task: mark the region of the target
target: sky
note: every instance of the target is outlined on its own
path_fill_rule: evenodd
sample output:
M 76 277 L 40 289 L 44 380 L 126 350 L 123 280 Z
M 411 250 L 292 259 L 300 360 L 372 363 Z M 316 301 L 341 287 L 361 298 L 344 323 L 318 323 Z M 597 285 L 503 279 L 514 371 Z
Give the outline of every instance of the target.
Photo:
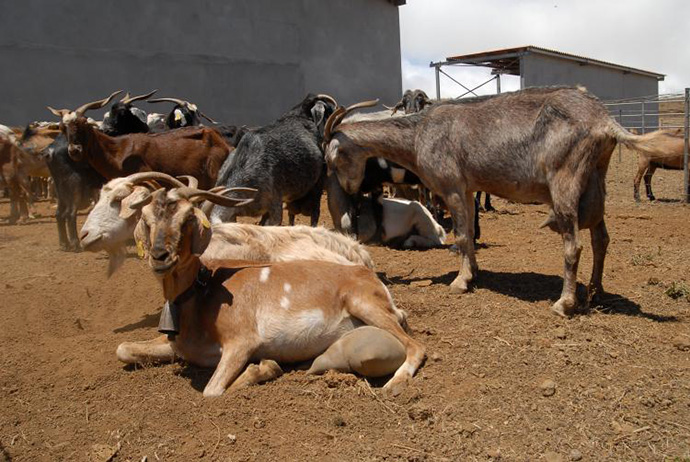
M 443 61 L 446 57 L 503 48 L 509 48 L 532 45 L 659 73 L 666 74 L 666 80 L 659 82 L 659 94 L 677 93 L 690 86 L 690 1 L 686 0 L 526 0 L 490 0 L 478 1 L 456 0 L 407 0 L 407 4 L 399 9 L 400 15 L 403 89 L 420 88 L 435 98 L 435 76 L 429 62 Z M 467 87 L 473 88 L 492 78 L 489 69 L 448 66 L 442 69 Z M 457 97 L 466 91 L 442 74 L 441 79 L 441 97 Z M 511 76 L 502 76 L 502 92 L 519 89 L 519 78 Z M 494 81 L 477 90 L 476 94 L 489 94 L 497 92 Z

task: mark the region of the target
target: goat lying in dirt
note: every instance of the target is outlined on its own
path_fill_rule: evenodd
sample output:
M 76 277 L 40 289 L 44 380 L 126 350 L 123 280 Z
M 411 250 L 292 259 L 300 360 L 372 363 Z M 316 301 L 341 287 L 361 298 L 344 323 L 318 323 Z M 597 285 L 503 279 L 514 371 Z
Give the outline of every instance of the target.
M 429 248 L 442 246 L 445 242 L 446 234 L 442 226 L 437 223 L 429 211 L 420 202 L 397 198 L 359 196 L 357 207 L 353 205 L 350 196 L 344 192 L 335 177 L 329 177 L 327 181 L 328 202 L 329 210 L 336 230 L 345 233 L 355 233 L 359 241 L 365 243 L 382 243 L 393 247 L 414 248 Z
M 321 227 L 314 228 L 305 226 L 286 227 L 274 226 L 262 227 L 248 224 L 225 223 L 214 225 L 213 237 L 202 259 L 237 259 L 261 262 L 299 260 L 314 260 L 331 261 L 336 263 L 362 265 L 373 268 L 371 257 L 362 245 L 350 238 L 327 230 Z M 108 271 L 111 275 L 124 260 L 127 242 L 132 236 L 136 225 L 141 215 L 140 209 L 131 207 L 150 194 L 150 188 L 141 184 L 147 181 L 156 181 L 178 187 L 186 186 L 180 180 L 158 172 L 142 172 L 125 177 L 114 179 L 103 186 L 99 199 L 87 218 L 80 232 L 81 244 L 84 250 L 96 252 L 102 250 L 108 251 L 110 259 Z M 196 181 L 191 178 L 192 184 L 196 187 Z
M 641 135 L 640 138 L 643 142 L 638 144 L 635 149 L 638 151 L 638 170 L 634 179 L 634 199 L 640 202 L 640 181 L 644 178 L 646 193 L 649 200 L 654 201 L 655 199 L 652 191 L 651 180 L 654 173 L 657 168 L 673 170 L 683 170 L 684 166 L 684 135 L 682 129 L 664 129 Z
M 351 331 L 363 324 L 380 328 L 393 336 L 405 348 L 405 360 L 384 387 L 394 394 L 398 393 L 417 370 L 424 358 L 424 347 L 404 332 L 405 313 L 395 307 L 387 289 L 371 270 L 362 266 L 342 265 L 320 261 L 301 261 L 265 263 L 200 259 L 212 237 L 213 231 L 202 211 L 194 207 L 192 202 L 197 196 L 225 206 L 231 206 L 232 198 L 190 188 L 167 190 L 160 189 L 134 205 L 142 208 L 142 216 L 135 230 L 135 239 L 148 255 L 148 262 L 163 288 L 168 315 L 162 318 L 162 327 L 169 334 L 148 342 L 124 343 L 118 347 L 117 357 L 125 363 L 171 360 L 176 354 L 196 365 L 217 368 L 204 390 L 204 396 L 219 396 L 229 387 L 233 389 L 271 379 L 281 374 L 277 362 L 294 363 L 314 359 Z M 246 367 L 248 362 L 260 362 L 258 367 Z M 388 353 L 381 363 L 390 362 Z
M 349 112 L 357 108 L 375 105 L 375 101 L 337 109 L 326 122 L 324 137 L 326 157 L 330 171 L 335 172 L 345 192 L 350 194 L 358 190 L 363 179 L 367 158 L 381 157 L 397 163 L 415 173 L 430 190 L 441 197 L 451 212 L 457 248 L 461 263 L 458 276 L 451 284 L 452 293 L 465 293 L 478 271 L 473 244 L 475 204 L 472 192 L 483 191 L 519 202 L 537 202 L 551 205 L 552 213 L 545 225 L 562 235 L 564 246 L 564 283 L 560 298 L 551 309 L 561 316 L 572 315 L 577 304 L 576 294 L 577 272 L 582 246 L 579 240 L 579 229 L 590 229 L 594 263 L 589 288 L 589 297 L 603 292 L 602 276 L 609 239 L 604 219 L 605 177 L 612 152 L 618 141 L 634 149 L 644 143 L 646 139 L 631 134 L 611 119 L 605 106 L 583 88 L 544 87 L 485 97 L 471 98 L 432 106 L 418 113 L 390 119 L 339 124 Z

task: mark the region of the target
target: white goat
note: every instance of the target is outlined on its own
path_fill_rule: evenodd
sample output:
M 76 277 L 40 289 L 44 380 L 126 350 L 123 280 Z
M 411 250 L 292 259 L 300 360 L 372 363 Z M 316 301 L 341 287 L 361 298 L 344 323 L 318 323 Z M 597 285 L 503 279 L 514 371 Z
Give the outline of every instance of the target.
M 362 265 L 373 268 L 372 259 L 363 246 L 350 238 L 324 229 L 304 226 L 284 227 L 273 226 L 262 227 L 248 224 L 224 223 L 213 226 L 213 238 L 202 258 L 207 259 L 235 259 L 264 262 L 273 261 L 312 260 L 330 261 L 335 263 Z M 126 254 L 126 243 L 131 238 L 141 214 L 140 209 L 133 206 L 150 194 L 150 189 L 138 183 L 152 179 L 178 186 L 185 186 L 180 180 L 155 172 L 144 172 L 112 180 L 103 186 L 98 201 L 88 216 L 80 232 L 80 239 L 83 250 L 96 252 L 102 250 L 107 251 L 110 257 L 108 275 L 112 274 L 122 263 Z

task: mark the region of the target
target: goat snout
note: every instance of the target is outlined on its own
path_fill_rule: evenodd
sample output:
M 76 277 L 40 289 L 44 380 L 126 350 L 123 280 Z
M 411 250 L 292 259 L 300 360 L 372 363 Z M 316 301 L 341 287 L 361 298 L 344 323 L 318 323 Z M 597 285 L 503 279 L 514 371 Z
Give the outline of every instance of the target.
M 168 271 L 175 266 L 179 257 L 171 255 L 171 253 L 165 249 L 159 248 L 152 248 L 149 253 L 150 257 L 150 265 L 155 273 L 164 273 Z
M 103 234 L 96 234 L 94 233 L 90 234 L 88 230 L 81 230 L 79 237 L 81 246 L 85 251 L 90 247 L 92 247 L 99 241 L 103 238 Z
M 83 150 L 81 145 L 71 144 L 69 144 L 68 148 L 68 152 L 69 156 L 75 160 L 81 160 L 83 156 Z

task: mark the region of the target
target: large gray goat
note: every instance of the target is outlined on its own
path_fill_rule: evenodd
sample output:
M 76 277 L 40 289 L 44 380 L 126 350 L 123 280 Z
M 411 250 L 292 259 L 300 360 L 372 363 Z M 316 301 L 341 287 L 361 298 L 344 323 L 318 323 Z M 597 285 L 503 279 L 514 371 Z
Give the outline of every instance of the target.
M 310 214 L 312 226 L 317 226 L 320 213 L 320 203 L 325 177 L 325 164 L 321 147 L 323 125 L 337 104 L 331 96 L 310 94 L 301 102 L 273 123 L 245 134 L 232 154 L 227 158 L 220 171 L 216 185 L 228 187 L 250 187 L 259 190 L 254 202 L 242 207 L 215 207 L 211 215 L 212 223 L 235 221 L 236 216 L 262 216 L 261 225 L 281 225 L 283 213 L 282 209 L 283 201 L 288 204 L 290 224 L 294 224 L 295 213 Z
M 602 279 L 605 255 L 609 240 L 604 218 L 605 178 L 611 154 L 618 141 L 633 147 L 640 143 L 640 137 L 629 133 L 609 117 L 607 110 L 599 100 L 581 87 L 545 87 L 464 100 L 432 106 L 422 112 L 392 119 L 338 125 L 349 111 L 375 103 L 362 103 L 336 110 L 325 125 L 326 159 L 346 192 L 357 191 L 362 180 L 367 157 L 378 156 L 396 162 L 418 175 L 427 187 L 442 197 L 451 212 L 461 266 L 458 276 L 451 284 L 451 292 L 465 293 L 478 270 L 472 243 L 474 210 L 472 192 L 481 190 L 518 202 L 538 202 L 551 205 L 552 211 L 544 225 L 561 234 L 564 242 L 564 284 L 560 299 L 551 308 L 557 315 L 571 315 L 576 305 L 577 269 L 582 248 L 578 236 L 578 229 L 590 229 L 593 252 L 593 269 L 589 287 L 590 296 L 603 292 Z

